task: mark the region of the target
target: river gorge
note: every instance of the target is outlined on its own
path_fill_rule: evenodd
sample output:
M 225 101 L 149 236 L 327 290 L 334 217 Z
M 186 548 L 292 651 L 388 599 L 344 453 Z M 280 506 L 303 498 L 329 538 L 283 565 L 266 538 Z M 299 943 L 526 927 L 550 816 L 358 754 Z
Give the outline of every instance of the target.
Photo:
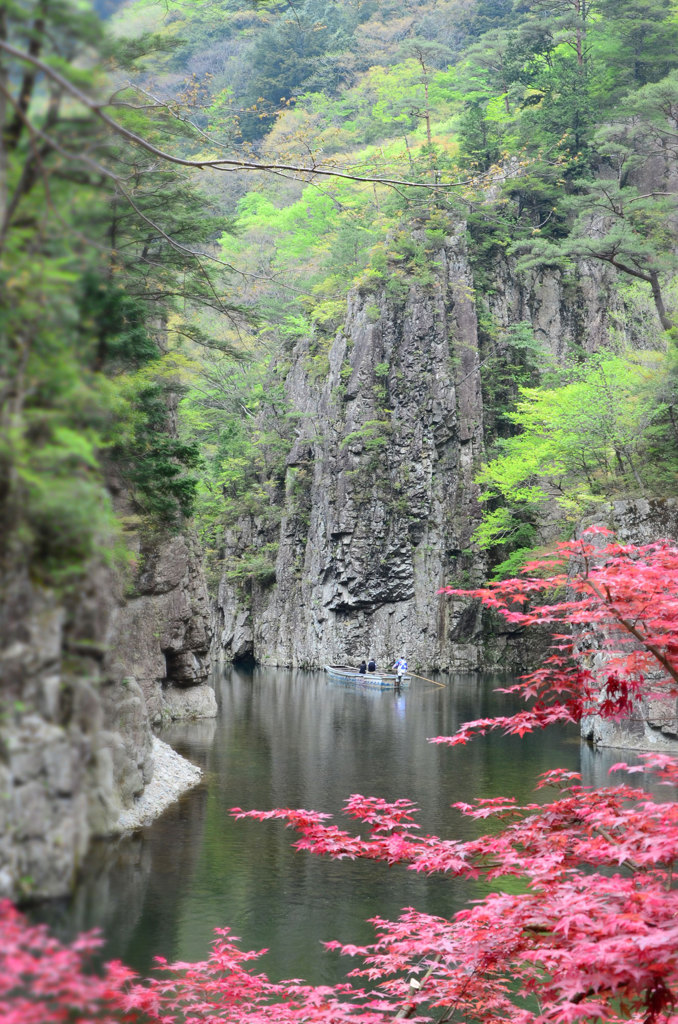
M 437 1024 L 567 1024 L 587 1020 L 678 1024 L 678 888 L 678 315 L 678 0 L 140 0 L 0 0 L 0 1021 L 25 1024 L 23 1000 L 35 997 L 39 1024 L 60 1020 L 226 1020 L 240 1024 L 383 1024 L 438 1009 Z M 264 949 L 268 975 L 334 986 L 353 965 L 321 943 L 371 943 L 370 917 L 394 918 L 410 905 L 424 915 L 378 932 L 371 980 L 383 1004 L 336 1006 L 324 993 L 242 986 L 236 955 L 219 976 L 235 999 L 212 1015 L 221 993 L 186 967 L 181 1007 L 146 980 L 133 992 L 120 968 L 112 1013 L 94 993 L 105 972 L 80 978 L 76 1004 L 63 1011 L 50 986 L 31 985 L 31 971 L 67 961 L 52 951 L 17 972 L 13 947 L 36 921 L 68 943 L 90 928 L 103 937 L 95 968 L 116 957 L 148 980 L 155 956 L 191 963 L 207 957 L 215 929 L 229 927 L 247 949 Z M 341 862 L 293 850 L 295 835 L 279 821 L 234 820 L 231 808 L 306 808 L 338 816 L 355 793 L 419 805 L 424 845 L 401 828 L 400 810 L 362 803 L 365 839 L 353 836 Z M 408 689 L 380 692 L 338 685 L 322 669 L 374 658 L 382 670 L 404 655 L 414 676 Z M 582 775 L 557 803 L 535 782 L 552 768 Z M 608 772 L 619 761 L 639 769 L 620 797 Z M 505 805 L 468 810 L 475 799 L 530 805 L 522 818 Z M 318 846 L 331 840 L 314 819 Z
M 219 708 L 217 719 L 179 723 L 161 731 L 161 736 L 204 771 L 203 781 L 151 825 L 129 836 L 95 842 L 71 899 L 34 906 L 32 917 L 49 922 L 61 936 L 70 938 L 83 929 L 102 928 L 105 958 L 118 957 L 143 974 L 152 969 L 152 955 L 191 961 L 205 958 L 216 927 L 229 926 L 247 949 L 270 949 L 261 966 L 272 978 L 301 977 L 318 984 L 337 982 L 354 964 L 322 949 L 321 942 L 331 939 L 358 943 L 368 941 L 373 931 L 366 921 L 375 914 L 393 918 L 407 905 L 447 917 L 487 891 L 486 886 L 452 878 L 420 876 L 403 868 L 363 862 L 332 861 L 291 850 L 295 835 L 280 823 L 234 821 L 229 808 L 304 807 L 334 814 L 338 827 L 352 828 L 341 814 L 343 802 L 352 793 L 415 801 L 422 830 L 445 838 L 470 839 L 487 826 L 463 817 L 449 805 L 488 796 L 513 796 L 519 804 L 548 798 L 533 791 L 538 775 L 556 766 L 582 773 L 584 785 L 610 785 L 609 769 L 616 761 L 638 762 L 635 753 L 595 749 L 581 740 L 575 728 L 555 728 L 520 738 L 493 734 L 453 750 L 427 743 L 428 737 L 451 734 L 462 722 L 492 714 L 506 714 L 516 707 L 516 699 L 496 692 L 508 679 L 496 675 L 436 674 L 437 685 L 416 679 L 402 693 L 370 691 L 333 684 L 320 672 L 229 666 L 214 678 Z M 677 799 L 675 790 L 655 785 L 658 799 Z

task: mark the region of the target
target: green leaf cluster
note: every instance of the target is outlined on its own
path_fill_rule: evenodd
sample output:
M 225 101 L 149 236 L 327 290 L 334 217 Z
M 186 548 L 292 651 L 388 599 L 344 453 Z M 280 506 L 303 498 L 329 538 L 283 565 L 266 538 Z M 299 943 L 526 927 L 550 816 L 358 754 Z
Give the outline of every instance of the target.
M 553 386 L 521 387 L 516 409 L 507 416 L 518 432 L 497 442 L 497 455 L 483 466 L 477 478 L 487 510 L 474 538 L 481 547 L 506 550 L 529 546 L 539 539 L 541 530 L 559 520 L 563 525 L 576 520 L 598 503 L 622 493 L 652 496 L 675 484 L 678 463 L 666 397 L 670 387 L 670 361 L 666 355 L 655 351 L 633 352 L 620 356 L 602 353 L 561 373 L 561 380 Z
M 0 108 L 2 147 L 0 229 L 0 561 L 4 570 L 21 564 L 40 582 L 63 585 L 78 577 L 91 557 L 121 557 L 121 524 L 114 509 L 151 531 L 177 529 L 192 511 L 198 456 L 195 444 L 176 435 L 176 409 L 189 362 L 177 356 L 187 338 L 193 346 L 211 342 L 192 322 L 195 310 L 206 304 L 225 313 L 234 312 L 221 296 L 222 286 L 196 250 L 223 233 L 228 224 L 186 172 L 178 172 L 108 133 L 97 114 L 34 66 L 18 61 L 5 81 L 11 96 Z M 21 0 L 2 11 L 3 38 L 46 64 L 93 101 L 100 101 L 107 83 L 102 61 L 133 68 L 146 45 L 157 50 L 163 41 L 149 37 L 131 46 L 107 38 L 97 17 L 77 3 Z M 123 125 L 155 144 L 172 132 L 181 140 L 185 131 L 169 109 L 138 104 L 135 94 L 118 91 L 116 116 Z

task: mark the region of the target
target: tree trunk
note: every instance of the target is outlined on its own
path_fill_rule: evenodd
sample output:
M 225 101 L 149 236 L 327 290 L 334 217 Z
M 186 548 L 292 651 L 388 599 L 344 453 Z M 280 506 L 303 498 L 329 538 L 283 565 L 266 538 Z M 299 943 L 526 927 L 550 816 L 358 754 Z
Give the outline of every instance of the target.
M 644 491 L 644 485 L 637 470 L 631 454 L 626 447 L 624 450 L 624 455 L 633 475 L 635 481 L 643 494 Z
M 658 274 L 656 271 L 650 271 L 649 277 L 656 309 L 661 323 L 664 330 L 669 330 L 674 326 L 673 321 L 667 314 L 661 291 Z

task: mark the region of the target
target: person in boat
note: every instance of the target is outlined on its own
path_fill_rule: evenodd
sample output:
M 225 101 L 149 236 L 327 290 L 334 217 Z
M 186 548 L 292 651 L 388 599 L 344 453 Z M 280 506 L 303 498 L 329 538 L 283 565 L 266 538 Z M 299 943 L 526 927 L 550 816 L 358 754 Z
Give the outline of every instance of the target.
M 377 668 L 375 658 L 371 657 L 367 665 L 367 671 L 371 673 L 375 672 Z
M 359 674 L 365 675 L 367 669 L 367 665 L 364 659 L 363 659 L 360 664 L 359 669 Z
M 400 681 L 407 670 L 407 662 L 404 656 L 400 656 L 396 661 L 392 667 L 395 671 L 397 676 L 398 681 Z

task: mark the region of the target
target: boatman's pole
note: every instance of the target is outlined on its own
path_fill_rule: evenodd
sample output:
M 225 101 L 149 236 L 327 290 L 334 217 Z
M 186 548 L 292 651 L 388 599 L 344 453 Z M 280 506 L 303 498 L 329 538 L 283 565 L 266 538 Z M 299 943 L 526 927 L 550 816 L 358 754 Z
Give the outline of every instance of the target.
M 444 688 L 447 684 L 436 681 L 431 679 L 427 677 L 424 677 L 415 673 L 408 671 L 409 675 L 422 680 L 433 684 L 439 687 Z

